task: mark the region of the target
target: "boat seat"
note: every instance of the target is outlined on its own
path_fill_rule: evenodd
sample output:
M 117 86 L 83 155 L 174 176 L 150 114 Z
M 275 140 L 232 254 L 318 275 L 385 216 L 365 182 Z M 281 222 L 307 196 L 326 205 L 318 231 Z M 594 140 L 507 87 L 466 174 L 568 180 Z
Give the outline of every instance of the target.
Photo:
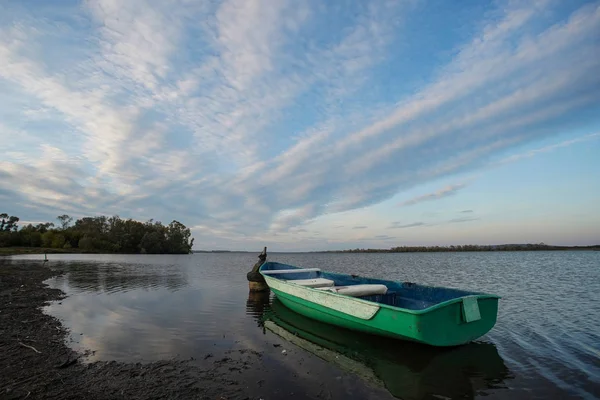
M 286 282 L 291 283 L 292 283 L 307 287 L 314 288 L 333 287 L 335 283 L 333 282 L 335 281 L 327 279 L 321 278 L 317 278 L 313 279 L 309 279 L 289 280 Z
M 324 287 L 316 288 L 320 290 L 325 290 L 348 296 L 355 297 L 374 295 L 383 294 L 387 294 L 387 286 L 380 284 L 358 284 L 356 285 L 342 286 Z
M 296 274 L 310 272 L 318 272 L 322 271 L 318 268 L 297 268 L 299 269 L 295 269 L 265 270 L 261 270 L 262 273 L 266 275 L 281 274 Z

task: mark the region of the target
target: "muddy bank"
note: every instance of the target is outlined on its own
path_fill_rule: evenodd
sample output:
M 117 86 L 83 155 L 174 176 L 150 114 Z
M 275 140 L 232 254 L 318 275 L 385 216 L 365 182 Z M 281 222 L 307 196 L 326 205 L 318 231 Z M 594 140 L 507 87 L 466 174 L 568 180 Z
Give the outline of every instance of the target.
M 248 369 L 259 361 L 261 354 L 254 352 L 238 352 L 225 359 L 215 360 L 212 368 L 203 368 L 193 365 L 192 361 L 171 360 L 142 364 L 107 362 L 83 363 L 81 358 L 86 355 L 74 352 L 64 344 L 68 333 L 57 319 L 44 314 L 41 309 L 48 301 L 59 300 L 65 295 L 59 290 L 48 288 L 42 281 L 62 272 L 52 271 L 41 264 L 2 263 L 0 265 L 0 398 L 15 399 L 54 399 L 112 399 L 119 398 L 136 399 L 169 398 L 175 399 L 184 398 L 218 399 L 247 398 L 244 387 L 232 377 L 234 372 Z

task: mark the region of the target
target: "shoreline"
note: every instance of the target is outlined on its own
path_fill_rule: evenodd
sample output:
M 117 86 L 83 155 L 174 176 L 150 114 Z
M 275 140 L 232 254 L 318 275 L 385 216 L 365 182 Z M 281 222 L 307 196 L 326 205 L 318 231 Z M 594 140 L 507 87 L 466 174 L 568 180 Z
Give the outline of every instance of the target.
M 374 253 L 387 253 L 391 254 L 400 253 L 474 253 L 482 252 L 484 253 L 501 252 L 529 252 L 550 251 L 554 252 L 561 251 L 600 251 L 600 245 L 584 246 L 548 246 L 545 248 L 502 248 L 500 244 L 500 248 L 488 249 L 454 249 L 447 247 L 440 246 L 437 248 L 420 247 L 416 246 L 409 249 L 400 248 L 400 250 L 392 249 L 358 249 L 336 250 L 306 251 L 270 251 L 271 254 L 351 254 Z M 229 250 L 193 250 L 189 253 L 158 253 L 154 254 L 113 252 L 115 253 L 84 251 L 79 251 L 79 249 L 65 249 L 49 248 L 27 247 L 0 247 L 0 258 L 18 255 L 68 254 L 104 254 L 137 255 L 172 255 L 237 253 L 252 254 L 259 253 L 259 251 Z
M 49 288 L 43 281 L 61 275 L 62 271 L 54 271 L 40 263 L 15 264 L 0 261 L 0 397 L 8 399 L 40 398 L 89 399 L 106 399 L 121 398 L 134 399 L 157 398 L 251 398 L 243 395 L 246 389 L 228 371 L 249 368 L 260 359 L 261 355 L 244 353 L 244 357 L 233 355 L 225 360 L 215 361 L 212 367 L 204 368 L 194 364 L 192 360 L 169 360 L 146 363 L 129 363 L 110 361 L 83 362 L 87 353 L 79 353 L 66 346 L 69 332 L 58 319 L 44 313 L 41 309 L 51 301 L 59 301 L 67 297 L 61 290 Z
M 71 254 L 76 252 L 73 251 L 62 249 L 30 247 L 0 247 L 0 257 L 6 256 L 21 255 L 26 255 L 30 254 L 34 255 L 53 254 Z
M 150 254 L 140 253 L 135 253 L 113 252 L 113 253 L 90 251 L 80 251 L 78 248 L 72 249 L 44 248 L 38 247 L 0 247 L 0 258 L 18 255 L 32 255 L 55 254 L 109 254 L 132 255 L 180 255 L 193 254 L 191 253 L 154 253 Z

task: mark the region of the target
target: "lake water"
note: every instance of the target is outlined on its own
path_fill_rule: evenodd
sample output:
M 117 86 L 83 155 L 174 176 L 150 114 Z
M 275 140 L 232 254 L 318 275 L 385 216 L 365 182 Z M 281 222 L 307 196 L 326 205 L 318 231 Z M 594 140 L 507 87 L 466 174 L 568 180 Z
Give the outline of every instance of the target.
M 269 254 L 269 260 L 375 277 L 494 293 L 501 296 L 497 323 L 489 333 L 473 343 L 451 349 L 441 349 L 349 332 L 306 319 L 288 310 L 271 295 L 249 294 L 245 275 L 257 259 L 254 253 L 199 254 L 176 256 L 98 255 L 49 255 L 50 265 L 66 270 L 66 274 L 50 280 L 49 284 L 66 292 L 70 296 L 47 307 L 47 312 L 61 319 L 71 330 L 70 345 L 77 349 L 94 351 L 88 360 L 148 361 L 178 358 L 207 363 L 233 349 L 251 349 L 262 353 L 263 380 L 247 375 L 249 392 L 273 399 L 282 386 L 293 387 L 297 398 L 310 395 L 310 388 L 317 384 L 327 387 L 332 398 L 473 398 L 481 396 L 496 398 L 597 398 L 600 394 L 600 252 L 576 252 L 530 252 L 383 254 Z M 40 258 L 33 256 L 12 259 Z

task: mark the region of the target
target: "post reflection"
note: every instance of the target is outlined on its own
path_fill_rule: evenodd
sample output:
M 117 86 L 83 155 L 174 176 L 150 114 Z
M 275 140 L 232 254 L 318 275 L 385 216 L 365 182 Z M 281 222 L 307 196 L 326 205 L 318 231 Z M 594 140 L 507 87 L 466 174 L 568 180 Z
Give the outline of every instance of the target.
M 246 314 L 252 316 L 255 320 L 260 328 L 264 326 L 264 320 L 263 316 L 266 311 L 270 309 L 270 305 L 271 295 L 269 291 L 265 292 L 250 292 L 246 304 Z

